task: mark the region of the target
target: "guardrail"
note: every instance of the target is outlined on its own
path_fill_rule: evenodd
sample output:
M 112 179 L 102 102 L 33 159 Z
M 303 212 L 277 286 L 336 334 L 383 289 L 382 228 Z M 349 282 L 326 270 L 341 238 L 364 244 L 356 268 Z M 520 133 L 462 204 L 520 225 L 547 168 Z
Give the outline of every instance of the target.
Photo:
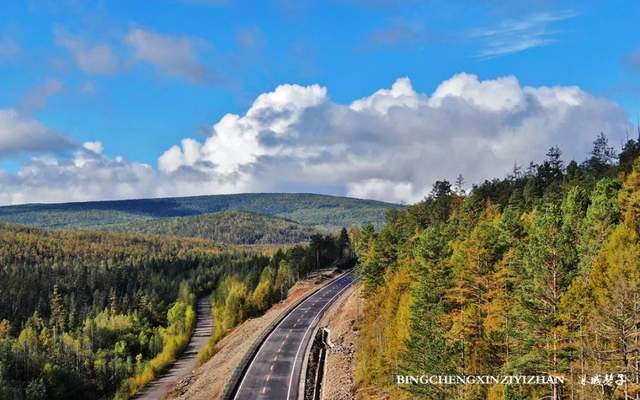
M 330 284 L 344 275 L 344 272 L 328 281 L 323 285 L 306 294 L 294 302 L 266 327 L 260 335 L 254 342 L 238 364 L 234 369 L 231 376 L 225 385 L 220 396 L 220 400 L 233 400 L 242 378 L 247 371 L 251 363 L 261 346 L 280 323 L 303 302 L 323 288 Z
M 306 375 L 310 353 L 313 344 L 313 340 L 310 341 L 305 350 L 305 352 L 301 372 L 303 375 L 303 379 L 300 380 L 298 391 L 298 398 L 304 399 L 304 395 L 306 390 Z M 323 316 L 326 310 L 322 310 L 315 318 L 310 325 L 315 325 L 312 336 L 314 339 L 320 327 L 319 323 Z M 354 278 L 349 286 L 353 286 L 357 284 L 361 279 L 359 275 L 355 272 Z M 339 293 L 333 300 L 331 304 L 341 297 L 343 293 Z M 327 340 L 329 340 L 329 336 L 327 334 Z M 317 381 L 314 385 L 318 386 Z

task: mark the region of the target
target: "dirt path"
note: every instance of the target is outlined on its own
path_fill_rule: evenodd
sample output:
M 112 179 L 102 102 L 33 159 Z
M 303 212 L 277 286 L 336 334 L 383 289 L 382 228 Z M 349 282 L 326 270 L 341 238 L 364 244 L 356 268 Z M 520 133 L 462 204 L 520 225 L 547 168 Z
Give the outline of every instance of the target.
M 148 385 L 136 398 L 140 400 L 156 400 L 163 399 L 176 383 L 181 378 L 191 373 L 197 366 L 197 353 L 207 342 L 212 333 L 213 323 L 211 312 L 211 307 L 208 295 L 198 299 L 197 306 L 197 318 L 196 327 L 187 347 L 177 361 L 159 378 Z
M 248 320 L 234 329 L 217 344 L 217 352 L 208 362 L 196 369 L 193 373 L 181 378 L 169 397 L 170 399 L 183 400 L 210 400 L 218 398 L 226 382 L 231 375 L 234 368 L 247 350 L 265 328 L 291 304 L 310 291 L 323 284 L 325 280 L 335 275 L 328 271 L 298 282 L 290 290 L 287 299 L 275 305 L 261 317 Z M 318 279 L 319 275 L 324 275 L 322 279 Z

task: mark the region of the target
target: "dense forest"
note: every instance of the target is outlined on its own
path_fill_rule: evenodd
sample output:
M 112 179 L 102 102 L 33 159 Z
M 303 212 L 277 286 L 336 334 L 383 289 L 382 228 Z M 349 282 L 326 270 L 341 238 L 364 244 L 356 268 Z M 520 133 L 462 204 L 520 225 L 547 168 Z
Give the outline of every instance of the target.
M 347 231 L 344 227 L 338 236 L 329 236 L 313 235 L 308 246 L 297 246 L 284 250 L 279 250 L 270 258 L 269 265 L 259 271 L 255 269 L 249 270 L 236 270 L 232 273 L 225 275 L 211 295 L 212 309 L 213 318 L 215 322 L 214 331 L 207 346 L 198 353 L 199 362 L 204 362 L 214 354 L 216 350 L 215 345 L 228 331 L 247 319 L 261 314 L 267 310 L 274 304 L 286 298 L 289 290 L 295 282 L 317 269 L 328 267 L 352 267 L 355 261 Z
M 120 231 L 170 235 L 186 237 L 199 237 L 221 243 L 240 244 L 287 244 L 307 242 L 311 237 L 320 232 L 312 227 L 281 218 L 246 212 L 232 211 L 203 214 L 195 216 L 167 218 L 150 220 L 110 226 L 105 229 Z
M 293 282 L 319 266 L 331 264 L 338 255 L 339 238 L 314 236 L 309 244 L 278 251 L 271 256 L 260 254 L 248 247 L 221 246 L 202 239 L 183 239 L 150 235 L 65 230 L 61 231 L 0 225 L 0 399 L 71 399 L 128 398 L 169 365 L 187 344 L 195 322 L 195 297 L 214 291 L 217 311 L 226 296 L 222 294 L 233 279 L 241 282 L 248 298 L 235 320 L 226 313 L 224 325 L 216 321 L 216 326 L 228 328 L 249 316 L 256 315 L 281 298 Z
M 185 217 L 227 211 L 239 211 L 283 218 L 308 226 L 334 231 L 354 225 L 358 226 L 369 223 L 377 227 L 383 223 L 386 210 L 400 206 L 378 201 L 305 193 L 255 193 L 171 198 L 126 200 L 52 204 L 31 204 L 0 207 L 0 222 L 51 228 L 108 228 L 109 226 L 176 217 Z
M 483 182 L 465 193 L 461 176 L 454 185 L 446 181 L 436 182 L 430 195 L 423 201 L 408 208 L 389 212 L 384 226 L 376 232 L 371 225 L 353 233 L 366 304 L 357 356 L 357 380 L 363 398 L 485 399 L 637 399 L 640 392 L 640 240 L 640 143 L 630 139 L 618 154 L 600 134 L 587 160 L 565 164 L 557 147 L 550 148 L 545 161 L 523 170 L 518 166 L 505 178 Z M 464 385 L 394 384 L 395 375 L 550 375 L 566 377 L 565 384 L 521 385 Z

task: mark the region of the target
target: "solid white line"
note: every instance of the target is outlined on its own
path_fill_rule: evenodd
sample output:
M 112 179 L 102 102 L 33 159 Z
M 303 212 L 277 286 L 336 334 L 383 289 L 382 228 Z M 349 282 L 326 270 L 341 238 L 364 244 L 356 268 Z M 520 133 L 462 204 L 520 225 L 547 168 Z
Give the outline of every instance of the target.
M 289 400 L 291 393 L 291 386 L 293 382 L 293 378 L 295 370 L 296 362 L 298 359 L 299 353 L 307 335 L 314 324 L 315 320 L 324 310 L 326 308 L 331 304 L 333 300 L 337 297 L 351 285 L 347 285 L 336 293 L 329 301 L 327 301 L 317 314 L 313 321 L 309 325 L 303 336 L 294 358 L 290 377 L 289 382 L 286 400 Z
M 250 369 L 254 366 L 254 362 L 259 356 L 264 348 L 264 345 L 285 321 L 291 317 L 294 311 L 304 304 L 312 298 L 313 298 L 322 291 L 336 282 L 347 276 L 345 275 L 341 277 L 337 277 L 331 282 L 325 286 L 319 289 L 319 291 L 308 297 L 304 300 L 288 315 L 280 321 L 269 335 L 265 339 L 258 351 L 253 358 L 250 365 L 247 369 L 234 396 L 234 400 L 237 399 L 238 395 L 241 391 L 244 384 L 246 378 L 249 374 Z M 295 359 L 294 361 L 294 367 L 295 365 Z M 276 357 L 277 360 L 277 354 Z

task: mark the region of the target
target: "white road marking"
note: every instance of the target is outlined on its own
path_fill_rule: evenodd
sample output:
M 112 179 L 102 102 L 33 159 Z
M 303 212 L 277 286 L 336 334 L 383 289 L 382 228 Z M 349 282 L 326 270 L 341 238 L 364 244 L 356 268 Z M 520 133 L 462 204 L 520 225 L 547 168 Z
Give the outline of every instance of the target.
M 247 377 L 251 375 L 249 372 L 254 366 L 253 360 L 259 359 L 261 353 L 265 350 L 265 346 L 261 346 L 254 356 L 249 368 L 242 378 L 234 397 L 235 400 L 241 392 L 247 378 Z M 301 343 L 295 357 L 293 360 L 293 367 L 291 373 L 289 385 L 287 393 L 287 399 L 289 399 L 296 361 L 298 357 L 302 342 Z M 271 333 L 266 338 L 265 342 L 269 340 L 272 335 L 288 320 L 291 321 L 290 317 L 293 315 L 289 315 L 279 322 Z M 316 304 L 321 296 L 315 297 L 315 294 L 303 300 L 302 304 Z M 338 277 L 320 290 L 326 289 L 337 282 L 343 280 L 349 275 L 345 275 Z M 342 293 L 350 285 L 348 285 L 337 292 L 338 294 Z M 328 306 L 325 303 L 324 307 L 320 308 L 320 313 Z M 308 328 L 302 339 L 304 340 L 308 332 Z M 279 359 L 277 353 L 274 359 L 275 360 Z M 262 388 L 264 394 L 266 391 L 266 387 Z
M 304 342 L 304 338 L 306 337 L 314 323 L 310 323 L 301 340 L 297 351 L 295 356 L 293 360 L 293 365 L 291 370 L 289 382 L 286 399 L 289 400 L 291 393 L 291 386 L 292 386 L 296 362 L 298 359 L 300 351 Z M 340 289 L 330 300 L 326 302 L 321 309 L 317 312 L 316 317 L 320 314 L 329 306 L 332 301 L 348 288 L 351 285 L 347 285 Z M 347 276 L 343 276 L 343 277 L 335 281 L 336 282 L 341 280 Z

